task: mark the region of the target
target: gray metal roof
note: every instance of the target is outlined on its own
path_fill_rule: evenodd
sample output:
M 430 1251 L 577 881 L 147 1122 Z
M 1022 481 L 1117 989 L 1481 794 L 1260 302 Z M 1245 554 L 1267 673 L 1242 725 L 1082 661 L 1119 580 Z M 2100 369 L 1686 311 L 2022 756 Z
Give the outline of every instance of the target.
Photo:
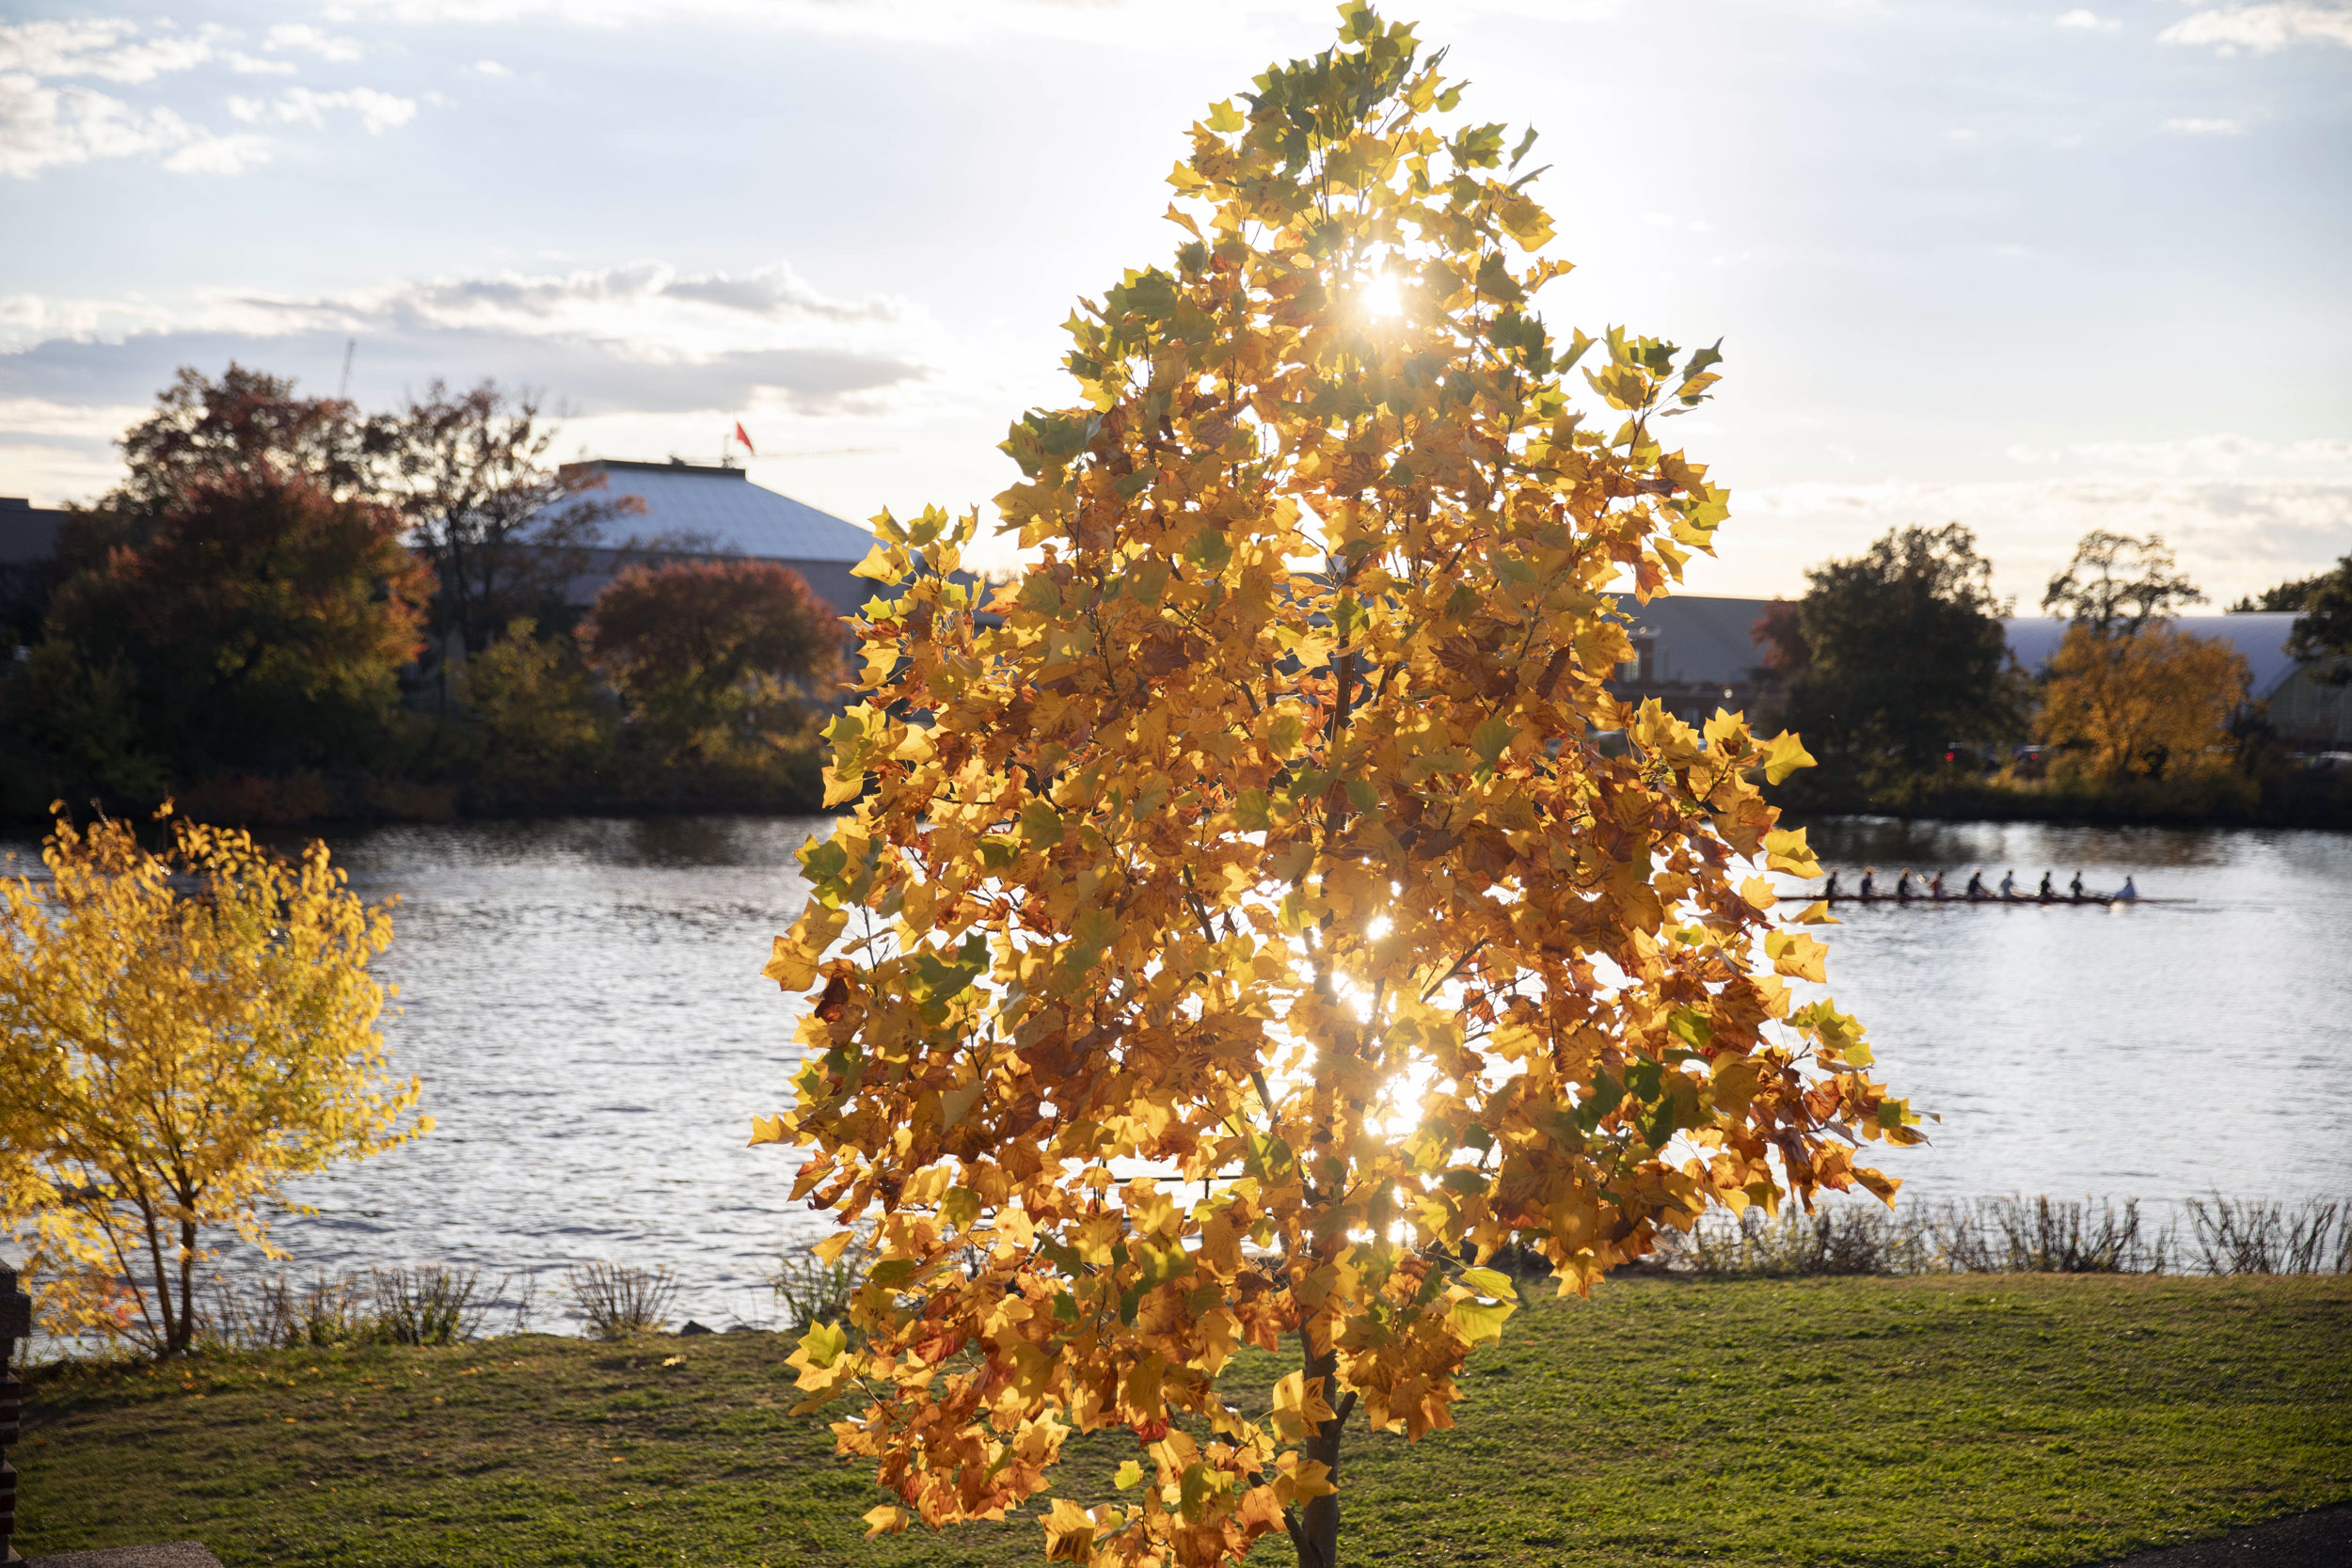
M 605 475 L 606 488 L 589 494 L 599 499 L 637 496 L 645 503 L 644 515 L 621 517 L 606 531 L 616 536 L 632 533 L 644 537 L 681 532 L 710 536 L 718 552 L 784 561 L 854 562 L 864 559 L 875 542 L 865 529 L 749 482 L 744 469 L 713 466 L 596 459 L 564 466 L 566 476 L 584 471 Z
M 2251 672 L 2250 695 L 2267 701 L 2294 673 L 2297 665 L 2284 646 L 2297 615 L 2291 611 L 2178 616 L 2169 623 L 2179 630 L 2231 643 L 2246 659 Z M 2055 617 L 2014 617 L 2005 623 L 2010 652 L 2027 672 L 2039 672 L 2050 661 L 2070 624 Z

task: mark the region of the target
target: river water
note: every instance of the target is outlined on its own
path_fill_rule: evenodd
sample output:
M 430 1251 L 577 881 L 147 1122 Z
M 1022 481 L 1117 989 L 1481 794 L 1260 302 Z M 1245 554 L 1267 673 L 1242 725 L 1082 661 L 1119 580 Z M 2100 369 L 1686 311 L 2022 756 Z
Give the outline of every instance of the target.
M 434 1132 L 386 1157 L 302 1181 L 296 1195 L 317 1211 L 278 1225 L 297 1271 L 419 1259 L 473 1263 L 496 1273 L 599 1259 L 675 1265 L 685 1288 L 679 1309 L 716 1323 L 762 1315 L 761 1283 L 786 1241 L 812 1230 L 786 1200 L 791 1168 L 783 1150 L 745 1148 L 751 1118 L 787 1103 L 794 1008 L 757 971 L 804 897 L 792 853 L 825 819 L 692 818 L 398 827 L 336 835 L 331 847 L 366 898 L 398 897 L 397 939 L 379 970 L 401 992 L 386 1032 L 397 1069 L 421 1076 Z M 2133 874 L 2142 894 L 2194 903 L 2106 907 L 1849 907 L 1830 935 L 1832 993 L 1869 1027 L 1883 1077 L 1928 1114 L 1931 1144 L 1883 1160 L 1912 1194 L 2277 1197 L 2344 1195 L 2352 1106 L 2352 836 L 2251 831 L 2177 832 L 1841 820 L 1812 829 L 1825 863 L 1954 873 L 2013 868 L 2029 886 L 2046 867 L 2106 888 Z

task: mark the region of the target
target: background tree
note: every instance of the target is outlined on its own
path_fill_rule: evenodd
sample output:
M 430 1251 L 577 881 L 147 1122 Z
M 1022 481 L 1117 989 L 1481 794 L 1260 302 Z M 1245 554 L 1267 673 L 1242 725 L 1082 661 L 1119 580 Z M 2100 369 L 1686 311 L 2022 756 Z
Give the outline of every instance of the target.
M 2233 740 L 2232 721 L 2247 700 L 2250 673 L 2246 661 L 2230 644 L 2161 625 L 2145 627 L 2136 635 L 2100 637 L 2090 626 L 2070 626 L 2047 671 L 2038 725 L 2043 742 L 2067 753 L 2062 769 L 2103 781 L 2136 776 L 2161 778 L 2209 770 L 2223 764 Z
M 589 663 L 613 683 L 661 764 L 739 764 L 808 735 L 808 721 L 839 678 L 840 622 L 797 574 L 769 562 L 683 562 L 626 569 L 600 592 L 580 634 Z
M 239 474 L 307 480 L 334 499 L 358 495 L 366 476 L 365 430 L 354 405 L 343 400 L 296 397 L 294 380 L 246 369 L 232 361 L 216 383 L 193 367 L 181 367 L 172 384 L 158 394 L 156 411 L 131 428 L 119 442 L 127 471 L 122 483 L 100 499 L 93 510 L 126 519 L 150 518 L 175 509 L 196 483 Z
M 159 800 L 169 792 L 171 767 L 145 731 L 145 717 L 132 677 L 119 659 L 94 665 L 85 660 L 71 642 L 52 638 L 31 647 L 26 660 L 14 666 L 0 682 L 0 745 L 7 748 L 10 766 L 0 771 L 0 810 L 20 820 L 34 817 L 66 787 L 103 800 Z
M 1773 606 L 1756 628 L 1789 693 L 1783 720 L 1803 734 L 1835 776 L 1874 786 L 1936 772 L 1951 742 L 2004 740 L 2020 727 L 2021 689 L 2009 654 L 2003 619 L 2011 607 L 1992 594 L 1990 562 L 1978 553 L 1973 532 L 1955 521 L 1937 530 L 1915 526 L 1890 531 L 1861 556 L 1808 569 L 1808 592 L 1795 606 Z
M 88 507 L 70 506 L 51 560 L 37 580 L 20 580 L 20 606 L 38 609 L 26 641 L 35 641 L 56 585 L 77 573 L 103 570 L 112 550 L 144 545 L 155 518 L 181 506 L 196 485 L 246 478 L 308 481 L 337 500 L 359 497 L 366 480 L 365 431 L 355 405 L 342 400 L 299 397 L 293 379 L 252 371 L 231 361 L 217 382 L 187 365 L 158 393 L 155 409 L 117 439 L 125 469 L 123 480 Z
M 386 1081 L 378 1020 L 386 996 L 367 969 L 391 940 L 388 912 L 362 905 L 316 843 L 294 864 L 273 858 L 244 834 L 170 820 L 171 847 L 160 855 L 142 848 L 129 824 L 101 818 L 84 832 L 60 815 L 42 852 L 50 880 L 0 879 L 0 1116 L 13 1156 L 1 1165 L 0 1221 L 31 1244 L 38 1300 L 54 1332 L 121 1335 L 160 1355 L 186 1350 L 195 1335 L 195 1273 L 224 1227 L 268 1251 L 266 1208 L 282 1200 L 285 1181 L 342 1159 L 366 1157 L 430 1129 L 430 1117 L 395 1131 L 420 1086 Z
M 2301 662 L 2318 663 L 2332 659 L 2352 659 L 2352 554 L 2344 556 L 2333 571 L 2310 581 L 2301 603 L 2295 607 L 2301 611 L 2291 630 L 2287 650 Z M 2319 673 L 2317 678 L 2328 685 L 2352 684 L 2352 661 Z
M 454 394 L 438 379 L 406 411 L 372 420 L 368 435 L 374 483 L 410 525 L 412 544 L 430 561 L 438 584 L 432 631 L 460 639 L 467 653 L 481 652 L 514 618 L 530 615 L 548 629 L 564 629 L 568 614 L 561 591 L 586 566 L 585 549 L 606 541 L 606 527 L 620 516 L 642 512 L 642 501 L 604 494 L 602 475 L 565 476 L 545 462 L 555 433 L 530 393 L 509 394 L 488 379 Z
M 2158 535 L 2140 540 L 2095 530 L 2084 536 L 2068 569 L 2052 579 L 2042 607 L 2070 616 L 2073 623 L 2044 673 L 2037 728 L 2043 741 L 2061 752 L 2060 770 L 2106 782 L 2130 777 L 2174 777 L 2209 769 L 2232 743 L 2232 722 L 2246 702 L 2251 672 L 2228 643 L 2183 632 L 2169 625 L 2179 606 L 2204 602 L 2205 595 L 2182 573 Z
M 338 499 L 310 479 L 282 474 L 267 462 L 246 470 L 191 478 L 176 499 L 59 586 L 49 609 L 46 638 L 71 651 L 60 666 L 126 683 L 140 734 L 181 776 L 220 767 L 275 767 L 362 756 L 379 737 L 397 697 L 396 672 L 413 655 L 430 577 L 401 543 L 402 525 L 394 513 L 358 499 Z
M 1098 1563 L 1233 1561 L 1263 1533 L 1287 1530 L 1302 1563 L 1337 1563 L 1343 1435 L 1352 1422 L 1418 1437 L 1450 1422 L 1462 1361 L 1510 1312 L 1511 1282 L 1478 1261 L 1516 1243 L 1579 1291 L 1708 1208 L 1893 1183 L 1856 1164 L 1854 1140 L 1915 1136 L 1866 1072 L 1860 1027 L 1821 1002 L 1799 1007 L 1772 968 L 1820 978 L 1822 946 L 1774 923 L 1763 864 L 1815 869 L 1756 787 L 1804 760 L 1793 736 L 1762 745 L 1727 714 L 1696 732 L 1650 705 L 1628 713 L 1602 684 L 1630 645 L 1605 593 L 1622 574 L 1654 595 L 1724 515 L 1724 494 L 1659 436 L 1660 418 L 1705 397 L 1715 356 L 1619 332 L 1557 341 L 1530 298 L 1565 265 L 1528 255 L 1552 234 L 1497 125 L 1435 126 L 1458 96 L 1406 30 L 1349 7 L 1339 48 L 1260 76 L 1247 112 L 1217 104 L 1172 176 L 1184 239 L 1172 266 L 1131 272 L 1071 321 L 1076 406 L 1019 420 L 1006 444 L 1025 476 L 997 505 L 1033 561 L 982 620 L 957 571 L 978 519 L 882 519 L 866 573 L 898 591 L 862 625 L 865 699 L 835 721 L 828 799 L 856 811 L 802 857 L 814 895 L 768 972 L 810 1001 L 793 1106 L 754 1135 L 809 1146 L 793 1192 L 874 1240 L 850 1326 L 813 1328 L 792 1358 L 814 1404 L 856 1389 L 869 1403 L 835 1430 L 928 1524 L 999 1516 L 1041 1491 L 1069 1431 L 1124 1426 L 1145 1446 L 1098 1507 L 1057 1497 L 1043 1520 L 1050 1557 Z M 1295 1361 L 1249 1415 L 1216 1382 L 1234 1348 L 1294 1336 Z M 1599 346 L 1587 384 L 1616 415 L 1591 426 L 1569 396 L 1568 367 Z M 1603 756 L 1594 734 L 1625 724 L 1631 754 Z
M 479 720 L 485 750 L 485 771 L 490 789 L 532 796 L 576 794 L 583 783 L 612 765 L 618 713 L 610 696 L 601 692 L 573 639 L 560 634 L 542 637 L 535 623 L 525 617 L 510 624 L 504 636 L 465 666 L 465 699 Z
M 2183 606 L 2205 602 L 2205 595 L 2179 571 L 2177 562 L 2159 535 L 2152 533 L 2143 540 L 2095 529 L 2083 537 L 2069 566 L 2050 579 L 2042 603 L 2042 609 L 2064 617 L 2097 638 L 2137 632 L 2149 623 L 2168 621 Z
M 2244 595 L 2229 606 L 2229 613 L 2300 611 L 2305 610 L 2312 594 L 2334 574 L 2322 573 L 2304 578 L 2285 580 L 2255 594 Z

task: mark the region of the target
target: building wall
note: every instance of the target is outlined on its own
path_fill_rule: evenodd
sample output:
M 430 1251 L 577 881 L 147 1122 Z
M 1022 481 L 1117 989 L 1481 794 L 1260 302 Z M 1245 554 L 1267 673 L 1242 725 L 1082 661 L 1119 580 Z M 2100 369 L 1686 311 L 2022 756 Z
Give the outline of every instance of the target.
M 2298 669 L 2282 682 L 2269 698 L 2267 715 L 2271 725 L 2287 743 L 2304 748 L 2334 750 L 2352 746 L 2352 685 L 2328 685 L 2319 677 L 2331 671 L 2340 671 L 2352 661 L 2340 659 L 2325 664 Z
M 1618 596 L 1636 657 L 1621 665 L 1606 683 L 1612 694 L 1631 704 L 1656 698 L 1664 709 L 1690 723 L 1701 724 L 1720 707 L 1756 720 L 1784 695 L 1778 679 L 1763 663 L 1764 649 L 1755 641 L 1754 628 L 1772 601 L 1674 594 L 1640 606 L 1629 596 Z
M 68 514 L 60 509 L 34 508 L 23 498 L 0 497 L 0 566 L 22 566 L 44 563 L 54 556 L 56 546 L 56 535 Z
M 13 657 L 18 650 L 38 640 L 40 622 L 55 578 L 54 559 L 58 531 L 70 514 L 62 510 L 31 507 L 25 499 L 0 497 L 0 661 Z
M 770 560 L 800 575 L 815 594 L 840 615 L 851 614 L 875 594 L 878 586 L 870 579 L 852 576 L 852 562 L 752 557 L 729 554 L 659 556 L 662 562 Z M 566 604 L 583 610 L 593 603 L 597 594 L 626 566 L 647 562 L 647 552 L 596 548 L 579 551 L 584 569 L 567 580 L 564 592 Z

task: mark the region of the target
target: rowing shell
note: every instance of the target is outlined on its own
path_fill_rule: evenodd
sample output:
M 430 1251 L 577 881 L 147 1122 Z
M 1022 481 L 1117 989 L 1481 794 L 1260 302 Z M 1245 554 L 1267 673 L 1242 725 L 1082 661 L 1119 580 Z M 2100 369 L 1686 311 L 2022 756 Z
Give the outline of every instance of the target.
M 1942 897 L 1917 894 L 1906 897 L 1889 894 L 1824 895 L 1810 894 L 1782 894 L 1779 902 L 1948 905 L 2025 907 L 2063 906 L 2106 907 L 2114 904 L 2185 905 L 2197 903 L 2195 898 L 2166 898 L 2142 896 L 2127 899 L 2087 895 L 2080 897 L 2063 895 L 2043 899 L 2033 895 L 2004 897 L 1997 895 L 1976 897 L 1947 895 Z

